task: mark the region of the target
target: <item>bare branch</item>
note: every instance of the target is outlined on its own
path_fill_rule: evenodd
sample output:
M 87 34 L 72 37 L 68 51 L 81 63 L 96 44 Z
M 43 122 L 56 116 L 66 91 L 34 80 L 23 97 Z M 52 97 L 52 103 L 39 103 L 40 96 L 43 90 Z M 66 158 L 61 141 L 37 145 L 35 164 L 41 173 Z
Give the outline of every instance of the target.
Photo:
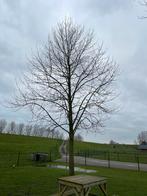
M 116 74 L 116 64 L 108 57 L 106 55 L 102 45 L 97 45 L 94 40 L 93 31 L 85 32 L 84 28 L 78 25 L 73 24 L 72 20 L 66 20 L 56 26 L 52 37 L 49 38 L 47 43 L 43 50 L 38 50 L 36 55 L 34 55 L 30 61 L 30 67 L 28 72 L 24 77 L 21 84 L 18 89 L 19 94 L 16 98 L 13 104 L 16 107 L 29 107 L 34 117 L 35 118 L 40 120 L 47 121 L 52 129 L 59 129 L 63 130 L 69 134 L 70 142 L 70 146 L 69 148 L 72 152 L 69 154 L 73 154 L 73 146 L 74 135 L 77 129 L 93 129 L 98 130 L 99 127 L 103 126 L 103 115 L 111 112 L 108 102 L 112 99 L 113 92 L 112 87 Z M 72 155 L 69 159 L 73 161 Z

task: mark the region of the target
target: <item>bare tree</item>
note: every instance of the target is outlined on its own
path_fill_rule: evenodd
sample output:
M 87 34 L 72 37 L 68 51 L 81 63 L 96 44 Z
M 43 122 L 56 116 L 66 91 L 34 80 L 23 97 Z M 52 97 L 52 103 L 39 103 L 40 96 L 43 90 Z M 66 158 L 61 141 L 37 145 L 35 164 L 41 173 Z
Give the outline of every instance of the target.
M 17 126 L 17 134 L 22 135 L 24 132 L 24 127 L 25 127 L 24 123 L 19 123 Z
M 64 136 L 62 132 L 61 134 L 59 131 L 57 131 L 56 138 L 62 140 L 64 140 Z
M 54 129 L 50 129 L 50 127 L 47 127 L 45 130 L 45 134 L 44 135 L 49 138 L 50 138 L 54 139 L 52 138 L 60 139 L 64 139 L 64 137 L 63 133 L 60 133 L 60 131 Z
M 16 132 L 16 125 L 15 121 L 11 121 L 8 125 L 8 129 L 7 127 L 8 131 L 8 133 L 15 134 Z
M 45 130 L 45 135 L 46 137 L 50 137 L 50 133 L 51 131 L 50 127 L 47 127 Z
M 43 50 L 38 50 L 37 55 L 33 56 L 29 70 L 22 80 L 22 85 L 19 89 L 19 94 L 16 96 L 14 106 L 17 107 L 24 107 L 28 106 L 35 118 L 42 120 L 47 122 L 53 130 L 57 128 L 66 132 L 69 136 L 69 174 L 74 176 L 74 136 L 77 129 L 97 130 L 102 125 L 104 113 L 111 113 L 108 102 L 112 99 L 112 84 L 115 78 L 116 72 L 116 67 L 114 62 L 108 57 L 106 55 L 103 49 L 102 45 L 97 45 L 94 40 L 93 32 L 86 32 L 83 27 L 75 24 L 70 20 L 65 20 L 56 27 Z
M 83 135 L 78 134 L 76 136 L 75 134 L 74 140 L 79 141 L 83 141 L 84 140 L 82 136 Z
M 30 136 L 31 134 L 32 129 L 32 125 L 29 125 L 29 124 L 25 126 L 25 132 L 27 136 Z
M 60 133 L 58 130 L 54 130 L 53 133 L 52 138 L 61 139 L 63 140 L 64 138 L 63 133 Z
M 0 122 L 0 132 L 1 134 L 4 130 L 7 124 L 7 121 L 5 119 L 1 119 Z
M 33 126 L 32 133 L 32 135 L 35 136 L 39 136 L 38 132 L 39 134 L 40 125 L 36 124 Z
M 117 142 L 111 139 L 109 143 L 110 144 L 114 145 L 115 144 L 119 144 Z
M 54 138 L 56 133 L 54 132 L 56 132 L 55 129 L 50 129 L 50 137 L 53 139 Z
M 38 130 L 37 136 L 43 137 L 42 136 L 44 135 L 45 131 L 45 127 L 44 126 L 40 126 Z
M 137 139 L 139 144 L 141 144 L 145 142 L 146 144 L 147 142 L 147 131 L 143 131 L 139 133 Z

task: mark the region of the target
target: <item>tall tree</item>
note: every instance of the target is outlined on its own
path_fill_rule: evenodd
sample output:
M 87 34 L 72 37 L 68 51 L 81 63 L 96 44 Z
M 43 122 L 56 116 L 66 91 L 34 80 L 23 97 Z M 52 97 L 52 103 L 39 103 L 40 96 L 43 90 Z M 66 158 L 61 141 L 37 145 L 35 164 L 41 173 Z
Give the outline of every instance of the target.
M 17 134 L 21 135 L 24 134 L 24 127 L 25 127 L 24 123 L 19 123 L 17 126 Z
M 5 119 L 1 119 L 0 122 L 0 132 L 1 134 L 4 130 L 7 124 L 7 121 Z
M 139 133 L 137 139 L 139 144 L 142 144 L 143 142 L 147 143 L 147 131 L 143 131 Z
M 75 24 L 70 20 L 64 20 L 63 22 L 59 23 L 48 40 L 48 42 L 44 48 L 38 51 L 36 55 L 31 59 L 31 65 L 29 68 L 29 72 L 24 76 L 22 84 L 19 89 L 19 94 L 16 96 L 14 105 L 17 107 L 29 107 L 36 118 L 47 122 L 51 129 L 55 130 L 57 128 L 68 133 L 69 139 L 69 174 L 74 176 L 74 136 L 77 129 L 97 130 L 102 124 L 103 118 L 103 114 L 111 112 L 108 102 L 112 97 L 112 84 L 115 78 L 116 72 L 116 68 L 115 63 L 104 53 L 102 45 L 96 44 L 92 31 L 85 32 L 84 27 Z
M 8 125 L 8 133 L 12 134 L 16 134 L 16 129 L 17 125 L 16 125 L 15 121 L 11 121 Z
M 32 125 L 28 124 L 25 126 L 25 134 L 28 136 L 30 136 L 32 131 L 32 127 L 33 129 Z

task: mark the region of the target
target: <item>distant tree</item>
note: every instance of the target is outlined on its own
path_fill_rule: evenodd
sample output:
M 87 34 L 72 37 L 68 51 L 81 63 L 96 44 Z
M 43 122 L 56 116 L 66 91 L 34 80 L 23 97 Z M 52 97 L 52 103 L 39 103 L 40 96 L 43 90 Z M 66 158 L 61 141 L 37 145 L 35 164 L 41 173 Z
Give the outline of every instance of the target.
M 138 145 L 138 140 L 136 138 L 134 141 L 135 146 L 136 145 Z
M 57 132 L 59 133 L 57 139 L 65 140 L 64 139 L 64 134 L 59 132 L 59 131 Z
M 113 140 L 110 140 L 109 144 L 119 144 Z
M 51 131 L 50 127 L 47 127 L 45 130 L 45 135 L 46 137 L 50 137 L 50 133 Z
M 19 89 L 19 94 L 16 98 L 12 106 L 19 107 L 28 107 L 36 118 L 47 122 L 50 126 L 51 130 L 59 129 L 65 131 L 69 136 L 69 174 L 74 176 L 74 136 L 77 129 L 98 130 L 98 128 L 102 126 L 103 122 L 103 114 L 109 113 L 113 110 L 108 103 L 112 98 L 113 93 L 112 89 L 112 85 L 116 75 L 116 65 L 105 53 L 102 46 L 97 44 L 94 39 L 93 33 L 85 31 L 83 27 L 75 24 L 70 20 L 66 20 L 58 24 L 43 51 L 38 51 L 37 55 L 34 56 L 31 61 L 31 66 L 28 73 L 24 76 L 22 85 Z
M 60 139 L 62 139 L 63 141 L 64 137 L 64 136 L 62 132 L 61 133 L 57 130 L 55 130 L 54 133 L 53 138 Z
M 53 140 L 55 133 L 55 129 L 50 129 L 50 136 Z
M 17 125 L 16 125 L 15 121 L 11 121 L 8 125 L 8 133 L 15 134 L 16 134 L 16 129 Z
M 17 134 L 21 135 L 24 134 L 24 127 L 25 127 L 24 123 L 21 123 L 17 124 Z
M 43 137 L 42 136 L 44 135 L 45 131 L 46 128 L 43 126 L 39 126 L 37 136 Z
M 4 130 L 7 124 L 7 121 L 5 119 L 1 119 L 0 122 L 0 132 L 1 134 Z
M 145 142 L 147 143 L 147 131 L 143 131 L 139 133 L 137 139 L 139 144 L 141 144 Z
M 82 136 L 80 134 L 76 134 L 78 135 L 75 135 L 74 139 L 77 141 L 83 141 L 84 140 Z
M 36 124 L 33 126 L 32 133 L 33 136 L 38 136 L 39 135 L 38 132 L 39 134 L 40 125 Z
M 30 136 L 32 131 L 32 125 L 28 125 L 30 124 L 26 125 L 25 126 L 24 130 L 25 128 L 25 134 L 28 136 Z

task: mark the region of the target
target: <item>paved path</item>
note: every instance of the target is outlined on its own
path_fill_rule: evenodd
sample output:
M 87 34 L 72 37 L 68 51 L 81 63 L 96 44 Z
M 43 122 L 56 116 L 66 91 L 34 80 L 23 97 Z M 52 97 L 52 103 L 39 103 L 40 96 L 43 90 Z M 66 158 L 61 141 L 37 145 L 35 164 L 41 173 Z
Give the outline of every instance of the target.
M 65 140 L 64 139 L 59 149 L 59 154 L 60 152 L 61 157 L 65 156 L 67 152 L 66 151 L 66 145 L 67 141 Z
M 102 160 L 90 158 L 86 158 L 86 162 L 84 157 L 76 156 L 75 157 L 75 163 L 81 165 L 85 165 L 85 162 L 87 166 L 97 166 L 108 167 L 110 166 L 112 168 L 120 168 L 125 169 L 138 170 L 138 164 L 136 163 L 127 162 L 111 161 L 110 162 L 107 160 Z M 68 161 L 68 156 L 62 155 L 62 158 L 55 161 L 60 162 L 64 162 Z M 147 164 L 141 164 L 140 162 L 139 166 L 141 171 L 147 171 Z

